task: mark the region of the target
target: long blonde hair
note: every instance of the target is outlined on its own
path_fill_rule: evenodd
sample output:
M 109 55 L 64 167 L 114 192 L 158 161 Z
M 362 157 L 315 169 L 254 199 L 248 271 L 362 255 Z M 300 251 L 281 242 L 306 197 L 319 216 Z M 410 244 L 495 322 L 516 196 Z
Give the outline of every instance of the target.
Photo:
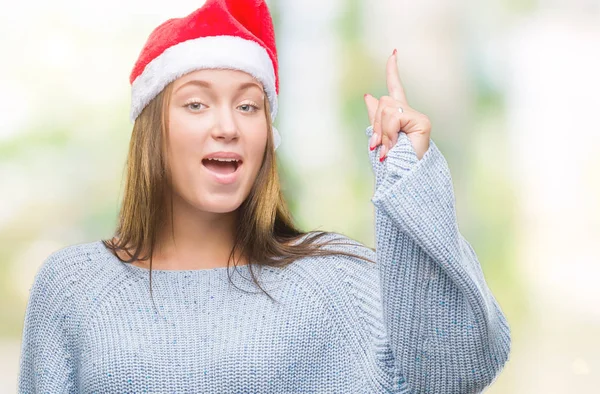
M 167 203 L 172 206 L 173 202 L 167 158 L 168 130 L 168 107 L 173 87 L 171 83 L 147 105 L 137 118 L 133 128 L 126 165 L 125 188 L 116 230 L 113 239 L 101 241 L 123 264 L 150 259 L 150 294 L 152 298 L 152 258 L 155 247 L 158 227 L 168 224 L 168 211 L 172 222 L 172 209 L 166 210 Z M 276 267 L 283 267 L 305 256 L 322 256 L 342 254 L 375 262 L 358 255 L 344 251 L 321 249 L 337 239 L 331 239 L 323 243 L 315 242 L 326 235 L 339 233 L 320 231 L 303 232 L 296 228 L 281 191 L 273 142 L 269 103 L 265 95 L 265 114 L 269 130 L 263 161 L 254 184 L 247 198 L 240 206 L 234 242 L 227 265 L 231 260 L 236 267 L 235 255 L 245 257 L 249 265 L 252 281 L 268 296 L 273 299 L 261 286 L 252 269 L 252 264 Z M 117 251 L 123 251 L 131 258 L 124 260 L 119 257 Z M 294 242 L 305 237 L 300 243 Z M 141 256 L 143 250 L 147 253 Z

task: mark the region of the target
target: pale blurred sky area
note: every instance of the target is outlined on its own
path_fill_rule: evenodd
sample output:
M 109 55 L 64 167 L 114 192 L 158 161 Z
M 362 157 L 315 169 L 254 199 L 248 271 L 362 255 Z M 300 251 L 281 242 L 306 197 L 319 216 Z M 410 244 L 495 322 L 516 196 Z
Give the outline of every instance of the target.
M 452 171 L 460 229 L 477 253 L 489 285 L 503 309 L 512 328 L 513 342 L 509 363 L 486 393 L 596 393 L 600 374 L 600 64 L 600 0 L 479 1 L 337 0 L 270 0 L 276 27 L 280 67 L 280 110 L 276 124 L 283 138 L 278 154 L 286 196 L 302 230 L 323 229 L 342 232 L 369 245 L 374 246 L 373 182 L 364 130 L 368 122 L 362 94 L 385 95 L 385 59 L 397 47 L 399 70 L 411 106 L 432 119 L 432 136 L 444 154 Z M 0 193 L 0 394 L 16 392 L 22 325 L 30 287 L 41 262 L 51 253 L 65 246 L 111 237 L 122 192 L 123 170 L 131 129 L 128 118 L 130 99 L 129 73 L 152 28 L 169 18 L 184 16 L 200 6 L 202 1 L 106 0 L 100 2 L 61 0 L 0 3 Z

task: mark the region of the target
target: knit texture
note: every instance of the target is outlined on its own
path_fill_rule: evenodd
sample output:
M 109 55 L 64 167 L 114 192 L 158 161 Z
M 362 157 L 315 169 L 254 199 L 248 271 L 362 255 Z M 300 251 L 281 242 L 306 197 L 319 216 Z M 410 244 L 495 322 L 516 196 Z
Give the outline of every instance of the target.
M 68 246 L 51 254 L 41 265 L 31 288 L 24 321 L 18 393 L 469 393 L 478 393 L 495 380 L 509 358 L 511 343 L 509 324 L 486 283 L 474 250 L 459 232 L 455 213 L 453 187 L 447 163 L 434 141 L 419 161 L 406 134 L 402 133 L 384 162 L 378 162 L 379 147 L 369 154 L 375 177 L 375 191 L 371 200 L 375 209 L 376 252 L 344 235 L 343 245 L 329 245 L 325 247 L 349 251 L 374 260 L 376 264 L 349 256 L 305 257 L 283 268 L 255 267 L 262 286 L 279 302 L 275 303 L 251 283 L 249 266 L 181 271 L 153 270 L 152 281 L 156 310 L 149 296 L 148 270 L 120 262 L 100 241 Z M 333 232 L 327 239 L 341 235 Z

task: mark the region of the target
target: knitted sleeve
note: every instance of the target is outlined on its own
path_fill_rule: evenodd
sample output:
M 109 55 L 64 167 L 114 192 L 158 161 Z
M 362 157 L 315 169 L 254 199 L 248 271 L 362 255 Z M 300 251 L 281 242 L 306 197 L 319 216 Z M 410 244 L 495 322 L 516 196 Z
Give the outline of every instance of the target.
M 383 317 L 398 373 L 402 376 L 412 393 L 478 393 L 493 382 L 508 360 L 511 343 L 510 329 L 507 320 L 487 285 L 475 252 L 459 231 L 455 211 L 455 200 L 451 176 L 446 160 L 434 142 L 430 138 L 430 148 L 419 161 L 406 134 L 401 131 L 397 144 L 392 148 L 383 162 L 379 163 L 379 151 L 381 146 L 369 153 L 375 176 L 375 191 L 371 200 L 375 207 L 376 245 L 376 257 L 379 269 Z M 373 132 L 371 125 L 365 133 L 370 137 Z
M 67 338 L 66 322 L 70 319 L 69 295 L 73 289 L 68 288 L 69 282 L 65 279 L 64 264 L 59 264 L 59 253 L 55 253 L 46 259 L 38 271 L 33 281 L 25 314 L 21 348 L 20 369 L 18 381 L 18 392 L 22 394 L 47 393 L 76 393 L 76 388 L 74 380 L 72 356 Z

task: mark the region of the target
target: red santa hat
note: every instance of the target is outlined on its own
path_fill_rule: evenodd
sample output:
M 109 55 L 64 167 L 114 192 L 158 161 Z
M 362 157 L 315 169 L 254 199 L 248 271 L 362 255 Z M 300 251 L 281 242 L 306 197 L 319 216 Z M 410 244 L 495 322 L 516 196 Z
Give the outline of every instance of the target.
M 272 122 L 274 121 L 278 110 L 278 94 L 279 90 L 278 65 L 274 29 L 270 12 L 264 0 L 207 0 L 203 6 L 185 17 L 169 19 L 153 30 L 141 52 L 130 75 L 132 89 L 130 118 L 132 123 L 152 99 L 163 90 L 166 85 L 187 73 L 195 70 L 212 68 L 240 70 L 248 73 L 261 82 L 270 104 Z M 281 139 L 277 130 L 273 126 L 273 134 L 275 149 L 279 146 Z

